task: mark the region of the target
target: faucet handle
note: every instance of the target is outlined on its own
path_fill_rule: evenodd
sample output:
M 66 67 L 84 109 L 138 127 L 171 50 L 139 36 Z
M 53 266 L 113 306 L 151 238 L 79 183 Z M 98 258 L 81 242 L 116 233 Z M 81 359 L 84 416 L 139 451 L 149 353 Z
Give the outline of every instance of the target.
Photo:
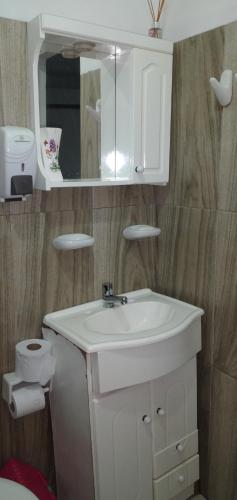
M 112 282 L 104 282 L 102 285 L 102 290 L 103 296 L 112 296 L 113 294 L 113 286 Z

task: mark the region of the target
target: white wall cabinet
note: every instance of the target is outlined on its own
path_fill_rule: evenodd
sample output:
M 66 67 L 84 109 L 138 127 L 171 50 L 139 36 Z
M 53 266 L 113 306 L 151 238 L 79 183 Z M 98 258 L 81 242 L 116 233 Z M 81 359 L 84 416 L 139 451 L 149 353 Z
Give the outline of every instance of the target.
M 86 354 L 60 335 L 49 329 L 44 329 L 44 336 L 52 343 L 56 361 L 56 373 L 50 398 L 53 430 L 58 492 L 58 500 L 140 500 L 186 500 L 193 492 L 193 487 L 199 476 L 197 417 L 196 358 L 192 359 L 172 372 L 152 381 L 101 393 L 92 378 L 93 367 L 97 362 L 97 353 Z
M 169 177 L 169 160 L 173 43 L 168 41 L 111 29 L 96 25 L 85 24 L 79 21 L 48 15 L 40 15 L 28 24 L 29 73 L 30 79 L 32 124 L 36 137 L 38 172 L 36 188 L 48 190 L 54 187 L 66 187 L 133 184 L 167 184 Z M 101 72 L 101 124 L 101 166 L 93 171 L 99 178 L 90 178 L 90 172 L 87 165 L 83 165 L 80 179 L 71 179 L 59 180 L 51 175 L 51 171 L 45 168 L 41 154 L 40 139 L 40 127 L 43 126 L 40 114 L 39 98 L 42 93 L 39 87 L 39 68 L 40 54 L 56 53 L 61 54 L 64 50 L 88 41 L 93 44 L 96 55 L 104 53 L 103 66 L 109 67 L 109 71 Z

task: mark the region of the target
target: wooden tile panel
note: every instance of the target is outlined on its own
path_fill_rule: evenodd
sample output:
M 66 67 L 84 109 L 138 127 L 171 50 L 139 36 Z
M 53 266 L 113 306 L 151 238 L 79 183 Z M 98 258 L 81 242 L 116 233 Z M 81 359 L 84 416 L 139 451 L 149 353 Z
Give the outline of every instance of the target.
M 26 23 L 0 18 L 0 126 L 7 125 L 29 126 L 29 92 L 27 76 L 27 50 Z
M 203 308 L 205 312 L 203 319 L 202 337 L 203 347 L 201 356 L 203 366 L 210 366 L 212 362 L 213 324 L 213 313 L 214 283 L 214 262 L 213 255 L 215 251 L 216 218 L 214 212 L 206 210 L 197 209 L 162 207 L 162 209 L 157 208 L 158 225 L 163 230 L 159 240 L 157 256 L 158 262 L 158 288 L 161 292 L 176 298 L 186 301 Z
M 213 392 L 213 402 L 211 418 L 210 466 L 210 472 L 208 494 L 209 500 L 234 500 L 237 496 L 237 483 L 236 479 L 237 459 L 237 421 L 236 417 L 237 411 L 237 380 L 215 369 L 214 371 Z
M 146 185 L 132 185 L 130 186 L 121 186 L 101 187 L 97 187 L 93 188 L 93 208 L 126 207 L 124 206 L 140 205 L 153 204 L 162 205 L 166 204 L 167 193 L 169 188 L 164 186 L 165 187 Z
M 218 171 L 217 196 L 217 205 L 219 210 L 233 211 L 237 212 L 237 198 L 236 194 L 237 190 L 237 123 L 236 119 L 237 107 L 237 89 L 236 82 L 233 80 L 233 98 L 231 104 L 223 109 L 222 113 L 221 136 L 221 145 Z M 233 78 L 236 72 L 236 60 L 237 38 L 237 22 L 228 25 L 223 28 L 224 38 L 224 50 L 223 69 L 229 69 L 233 71 Z
M 42 310 L 43 314 L 75 305 L 86 300 L 93 295 L 93 270 L 92 249 L 72 251 L 59 251 L 54 248 L 52 244 L 52 240 L 61 234 L 80 233 L 92 234 L 92 213 L 89 211 L 82 211 L 78 212 L 72 211 L 66 211 L 64 212 L 51 212 L 46 214 L 45 223 L 44 246 L 43 250 L 42 263 L 41 291 L 42 301 Z
M 237 379 L 237 213 L 227 213 L 221 212 L 218 215 L 217 236 L 216 259 L 215 312 L 214 323 L 215 331 L 214 360 L 215 364 L 219 369 Z
M 221 126 L 222 109 L 216 105 L 216 100 L 210 88 L 209 77 L 215 75 L 220 75 L 222 68 L 224 45 L 223 29 L 217 29 L 189 39 L 179 43 L 175 46 L 174 65 L 172 126 L 171 149 L 171 165 L 173 201 L 175 205 L 204 208 L 215 208 L 217 195 L 216 178 L 220 152 Z
M 41 260 L 44 237 L 44 214 L 29 214 L 25 215 L 0 217 L 0 306 L 1 310 L 0 321 L 1 336 L 0 337 L 2 358 L 1 361 L 1 373 L 9 371 L 13 368 L 14 356 L 13 348 L 17 342 L 24 338 L 31 338 L 40 335 L 41 312 L 40 295 L 40 289 L 39 284 L 41 280 Z
M 41 309 L 40 290 L 42 255 L 44 236 L 44 228 L 45 218 L 44 214 L 26 214 L 0 217 L 0 318 L 1 344 L 0 349 L 1 355 L 0 374 L 14 370 L 14 349 L 17 342 L 26 338 L 41 337 Z M 28 461 L 39 468 L 51 479 L 54 474 L 54 470 L 50 419 L 48 409 L 44 410 L 32 416 L 14 421 L 10 416 L 6 403 L 1 399 L 0 404 L 0 466 L 8 459 L 14 456 L 24 461 Z
M 104 281 L 113 281 L 115 293 L 120 293 L 146 287 L 155 288 L 156 280 L 156 251 L 157 239 L 151 239 L 136 241 L 129 241 L 124 239 L 122 234 L 123 229 L 129 225 L 141 223 L 154 225 L 156 221 L 154 206 L 145 206 L 143 207 L 133 207 L 106 209 L 97 209 L 93 211 L 93 217 L 94 235 L 96 239 L 94 250 L 94 275 L 95 297 L 100 299 L 101 295 L 101 286 Z

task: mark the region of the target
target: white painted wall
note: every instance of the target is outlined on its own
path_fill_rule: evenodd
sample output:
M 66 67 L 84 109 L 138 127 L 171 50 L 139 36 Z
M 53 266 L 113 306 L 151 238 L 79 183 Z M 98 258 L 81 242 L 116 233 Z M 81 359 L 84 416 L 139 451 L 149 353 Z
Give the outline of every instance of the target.
M 71 18 L 76 18 L 86 22 L 96 23 L 116 28 L 139 33 L 146 34 L 150 23 L 146 0 L 30 0 L 3 0 L 0 4 L 0 17 L 4 17 L 28 21 L 40 13 L 49 13 Z M 162 21 L 164 32 L 164 38 L 174 40 L 180 40 L 232 21 L 237 20 L 237 0 L 167 0 L 166 7 Z M 155 6 L 159 0 L 153 0 Z
M 4 0 L 0 1 L 0 17 L 3 17 L 27 21 L 41 13 L 53 14 L 65 17 L 78 19 L 82 21 L 103 25 L 138 33 L 146 33 L 149 22 L 148 10 L 146 4 L 146 0 Z
M 175 41 L 190 37 L 191 36 L 237 20 L 237 0 L 168 0 L 162 21 L 164 32 L 164 38 L 171 39 Z

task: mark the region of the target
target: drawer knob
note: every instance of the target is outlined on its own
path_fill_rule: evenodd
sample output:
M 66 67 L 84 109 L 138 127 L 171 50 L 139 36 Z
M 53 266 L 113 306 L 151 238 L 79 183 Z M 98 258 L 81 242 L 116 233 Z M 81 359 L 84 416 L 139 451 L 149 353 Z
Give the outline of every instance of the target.
M 178 445 L 177 443 L 176 450 L 181 453 L 182 451 L 183 453 L 184 447 L 183 445 L 179 443 Z
M 157 411 L 158 416 L 164 416 L 166 414 L 164 409 L 162 408 L 158 408 Z
M 151 417 L 148 415 L 144 415 L 142 419 L 144 423 L 148 424 L 151 423 Z
M 144 167 L 141 165 L 135 167 L 135 172 L 138 173 L 143 173 L 144 171 Z
M 181 474 L 178 478 L 178 482 L 180 483 L 184 483 L 185 479 L 186 478 L 182 475 Z

